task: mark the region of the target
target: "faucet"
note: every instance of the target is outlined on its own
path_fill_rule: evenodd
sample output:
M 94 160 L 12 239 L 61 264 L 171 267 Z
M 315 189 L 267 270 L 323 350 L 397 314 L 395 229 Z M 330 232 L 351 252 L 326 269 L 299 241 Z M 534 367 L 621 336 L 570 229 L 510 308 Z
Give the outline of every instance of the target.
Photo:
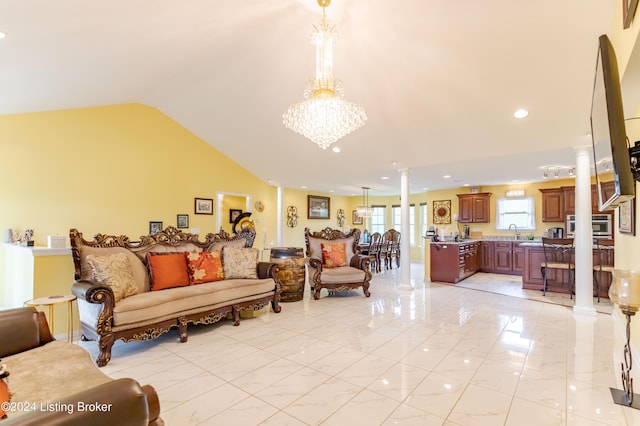
M 516 224 L 511 223 L 508 228 L 510 231 L 513 226 L 514 232 L 514 240 L 518 240 L 519 234 L 517 230 L 517 228 Z

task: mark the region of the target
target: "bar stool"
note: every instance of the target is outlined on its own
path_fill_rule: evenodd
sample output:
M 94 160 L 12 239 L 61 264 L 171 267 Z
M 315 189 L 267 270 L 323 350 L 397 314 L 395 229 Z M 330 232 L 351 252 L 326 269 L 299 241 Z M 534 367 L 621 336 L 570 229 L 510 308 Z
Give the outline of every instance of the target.
M 607 261 L 611 252 L 610 248 L 614 246 L 614 241 L 610 239 L 594 239 L 594 244 L 596 248 L 597 260 L 597 264 L 593 264 L 593 270 L 594 286 L 596 287 L 597 297 L 597 301 L 600 302 L 600 289 L 601 285 L 600 281 L 603 273 L 613 274 L 614 266 L 607 264 L 612 262 Z
M 564 270 L 568 271 L 569 277 L 569 287 L 570 297 L 572 298 L 574 290 L 575 270 L 575 265 L 572 258 L 573 254 L 573 246 L 574 240 L 571 238 L 549 238 L 543 237 L 542 240 L 544 256 L 544 261 L 541 265 L 541 271 L 543 279 L 543 295 L 546 296 L 548 273 L 550 269 Z

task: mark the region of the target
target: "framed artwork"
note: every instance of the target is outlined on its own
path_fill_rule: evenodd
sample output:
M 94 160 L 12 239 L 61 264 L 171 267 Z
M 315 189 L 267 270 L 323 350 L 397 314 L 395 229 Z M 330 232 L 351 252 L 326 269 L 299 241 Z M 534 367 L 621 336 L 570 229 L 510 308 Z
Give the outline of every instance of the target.
M 635 236 L 635 198 L 622 203 L 621 203 L 618 209 L 619 217 L 619 233 L 626 234 Z
M 177 228 L 188 228 L 189 226 L 189 218 L 188 214 L 178 214 L 177 217 Z
M 451 200 L 438 200 L 433 202 L 433 224 L 451 224 Z
M 162 231 L 163 226 L 163 222 L 157 221 L 150 221 L 149 224 L 149 234 L 154 234 Z
M 194 201 L 194 214 L 204 214 L 213 215 L 213 199 L 195 198 Z
M 230 223 L 234 223 L 237 218 L 242 214 L 242 210 L 238 209 L 230 209 L 229 219 Z
M 623 29 L 626 29 L 630 27 L 632 22 L 634 18 L 635 13 L 638 6 L 638 0 L 622 0 L 623 20 Z
M 362 225 L 363 223 L 363 218 L 358 215 L 357 210 L 353 210 L 352 213 L 352 224 L 357 225 Z
M 330 198 L 321 196 L 308 195 L 308 219 L 330 219 Z

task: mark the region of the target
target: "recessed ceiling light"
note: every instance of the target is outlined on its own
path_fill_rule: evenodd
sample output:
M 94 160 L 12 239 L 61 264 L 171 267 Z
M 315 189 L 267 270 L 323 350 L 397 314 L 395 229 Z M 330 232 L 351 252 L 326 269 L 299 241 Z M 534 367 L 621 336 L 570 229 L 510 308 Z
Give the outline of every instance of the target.
M 397 161 L 393 161 L 391 162 L 392 166 L 394 166 L 398 165 L 398 162 Z
M 329 193 L 334 193 L 334 190 L 329 190 Z
M 299 188 L 304 189 L 308 188 L 306 187 L 308 186 L 303 185 Z
M 444 175 L 443 178 L 449 178 L 452 176 L 448 175 Z
M 521 182 L 517 179 L 515 179 L 510 182 L 514 183 L 518 183 Z
M 422 189 L 426 191 L 427 189 L 428 191 L 428 187 L 423 187 Z
M 384 176 L 379 179 L 383 180 L 387 180 L 390 178 L 386 176 Z
M 2 39 L 6 37 L 6 33 L 0 31 L 0 39 Z
M 524 109 L 518 109 L 518 110 L 513 113 L 515 114 L 513 114 L 515 118 L 520 118 L 518 119 L 524 118 L 528 116 L 528 111 Z
M 468 183 L 464 183 L 466 184 L 464 184 L 462 185 L 466 187 L 470 185 Z
M 336 146 L 337 147 L 333 147 L 332 150 L 334 153 L 338 153 L 341 152 L 340 148 Z

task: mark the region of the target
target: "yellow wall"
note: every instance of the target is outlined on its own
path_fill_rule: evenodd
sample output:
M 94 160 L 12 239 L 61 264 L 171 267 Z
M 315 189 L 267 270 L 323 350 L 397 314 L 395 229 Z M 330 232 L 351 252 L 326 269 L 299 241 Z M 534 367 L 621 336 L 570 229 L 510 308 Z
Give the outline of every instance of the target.
M 47 235 L 68 235 L 70 228 L 78 228 L 88 240 L 96 233 L 123 234 L 135 238 L 148 233 L 149 221 L 162 221 L 164 226 L 176 226 L 176 214 L 189 214 L 189 228 L 198 227 L 202 234 L 215 231 L 215 215 L 194 215 L 194 197 L 215 199 L 216 191 L 251 194 L 254 200 L 275 200 L 276 188 L 260 180 L 156 109 L 138 104 L 100 107 L 0 116 L 0 150 L 4 164 L 0 168 L 0 230 L 14 228 L 22 232 L 28 228 L 34 228 L 36 245 L 46 245 Z M 42 261 L 47 272 L 35 271 L 36 276 L 45 273 L 51 290 L 69 292 L 73 281 L 71 256 L 58 256 L 65 265 L 48 266 L 49 259 Z M 0 307 L 15 285 L 5 264 L 7 247 L 0 244 Z M 275 233 L 275 202 L 265 202 L 272 207 L 254 214 L 269 233 Z M 228 209 L 222 223 L 228 222 Z M 35 295 L 41 295 L 41 289 L 35 289 Z
M 354 226 L 351 221 L 351 210 L 355 208 L 353 202 L 352 197 L 346 196 L 342 196 L 326 193 L 310 192 L 294 189 L 285 189 L 283 194 L 285 223 L 284 230 L 284 246 L 299 247 L 305 248 L 304 231 L 306 226 L 314 232 L 328 227 L 344 231 L 357 227 L 363 230 L 363 226 Z M 330 208 L 329 219 L 308 219 L 308 195 L 316 195 L 330 198 Z M 292 228 L 286 225 L 287 210 L 289 206 L 294 206 L 297 210 L 297 226 Z M 338 209 L 342 209 L 345 214 L 344 226 L 340 227 L 337 222 L 337 213 Z M 268 235 L 268 244 L 277 241 L 276 235 Z

